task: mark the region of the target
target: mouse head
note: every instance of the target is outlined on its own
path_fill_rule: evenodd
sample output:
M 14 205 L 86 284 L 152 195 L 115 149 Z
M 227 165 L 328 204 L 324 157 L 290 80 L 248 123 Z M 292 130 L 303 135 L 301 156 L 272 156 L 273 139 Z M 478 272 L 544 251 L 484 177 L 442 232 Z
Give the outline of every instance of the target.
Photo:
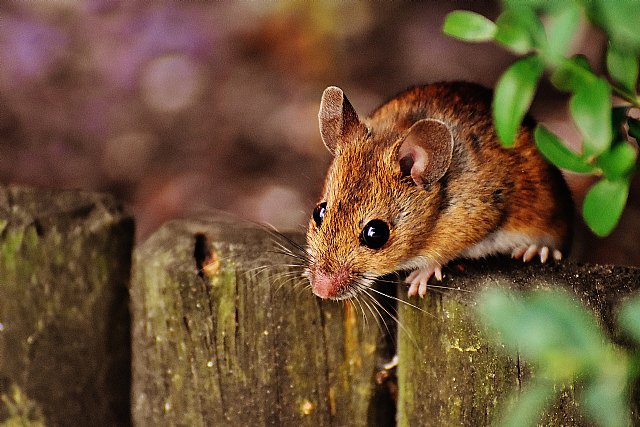
M 444 123 L 430 119 L 422 119 L 403 127 L 391 124 L 374 126 L 361 121 L 341 89 L 330 86 L 324 91 L 319 114 L 320 133 L 324 144 L 334 157 L 326 177 L 322 199 L 314 209 L 307 233 L 309 264 L 307 272 L 314 293 L 321 298 L 341 299 L 350 298 L 369 288 L 374 279 L 401 269 L 415 268 L 423 258 L 423 249 L 429 245 L 429 234 L 439 214 L 439 182 L 448 170 L 453 154 L 453 139 L 450 131 Z

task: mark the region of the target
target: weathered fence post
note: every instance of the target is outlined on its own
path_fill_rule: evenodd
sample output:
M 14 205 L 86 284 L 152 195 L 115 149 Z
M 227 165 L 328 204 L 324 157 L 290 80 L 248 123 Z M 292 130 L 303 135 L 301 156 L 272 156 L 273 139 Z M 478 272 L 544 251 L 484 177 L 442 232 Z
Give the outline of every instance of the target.
M 390 406 L 377 405 L 373 382 L 379 346 L 379 330 L 374 323 L 364 327 L 360 316 L 351 305 L 320 301 L 304 288 L 304 278 L 285 265 L 293 262 L 290 258 L 274 253 L 273 237 L 266 231 L 253 225 L 222 218 L 170 221 L 136 250 L 132 288 L 133 320 L 133 415 L 137 426 L 182 425 L 277 426 L 384 425 L 382 410 Z
M 274 240 L 281 240 L 262 228 L 221 216 L 168 222 L 134 252 L 134 276 L 130 285 L 133 346 L 129 341 L 128 285 L 133 237 L 133 220 L 122 214 L 110 197 L 82 192 L 33 190 L 20 187 L 0 188 L 0 422 L 54 425 L 130 425 L 130 408 L 136 425 L 219 425 L 336 426 L 393 425 L 397 403 L 397 423 L 402 426 L 441 425 L 487 425 L 494 419 L 497 407 L 511 391 L 526 383 L 531 373 L 525 361 L 507 357 L 488 343 L 472 313 L 476 291 L 494 282 L 516 290 L 562 286 L 595 311 L 604 326 L 612 330 L 615 307 L 640 287 L 640 269 L 566 264 L 526 264 L 496 259 L 450 265 L 443 285 L 454 289 L 430 292 L 425 300 L 413 299 L 398 306 L 400 329 L 378 327 L 370 315 L 366 326 L 358 304 L 325 302 L 313 297 L 299 269 L 286 266 L 296 260 L 275 252 Z M 580 386 L 570 384 L 544 418 L 544 424 L 588 425 L 574 402 Z M 391 400 L 394 391 L 374 383 L 381 365 L 391 357 L 393 339 L 398 341 L 397 402 Z M 133 354 L 133 385 L 130 402 L 130 350 Z M 403 300 L 407 288 L 399 287 Z M 394 307 L 378 308 L 380 314 Z M 638 423 L 637 406 L 632 414 Z
M 133 236 L 133 220 L 121 213 L 111 197 L 85 192 L 40 190 L 10 186 L 0 188 L 0 421 L 7 421 L 9 425 L 112 425 L 125 426 L 130 424 L 130 350 L 128 294 Z
M 530 372 L 525 361 L 508 357 L 489 344 L 473 314 L 474 296 L 483 287 L 494 284 L 513 289 L 533 289 L 559 286 L 570 291 L 597 314 L 604 326 L 611 330 L 614 318 L 614 310 L 625 297 L 640 289 L 640 269 L 589 265 L 561 264 L 541 265 L 535 262 L 524 266 L 520 261 L 494 260 L 465 262 L 463 271 L 458 270 L 455 265 L 448 269 L 448 276 L 441 285 L 454 289 L 432 292 L 422 301 L 410 299 L 425 312 L 404 305 L 400 306 L 399 319 L 410 333 L 399 331 L 399 352 L 398 381 L 399 385 L 398 422 L 399 426 L 424 426 L 459 425 L 470 426 L 489 425 L 508 396 L 526 382 Z M 543 425 L 591 425 L 579 411 L 575 400 L 576 386 L 570 385 L 544 417 Z M 637 410 L 634 412 L 635 424 L 639 422 Z

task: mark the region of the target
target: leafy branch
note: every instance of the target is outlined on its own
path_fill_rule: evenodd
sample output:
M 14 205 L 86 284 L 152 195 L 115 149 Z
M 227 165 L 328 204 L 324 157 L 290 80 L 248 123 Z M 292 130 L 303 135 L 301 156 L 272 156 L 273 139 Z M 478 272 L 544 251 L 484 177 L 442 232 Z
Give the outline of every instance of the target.
M 540 415 L 562 388 L 556 385 L 569 384 L 578 378 L 582 385 L 578 400 L 583 411 L 599 426 L 624 427 L 630 425 L 630 415 L 629 403 L 631 386 L 638 378 L 640 363 L 640 353 L 617 346 L 607 336 L 598 324 L 592 313 L 569 297 L 567 293 L 559 290 L 533 291 L 523 296 L 501 289 L 484 290 L 478 300 L 477 313 L 496 339 L 504 344 L 505 349 L 515 357 L 521 356 L 534 365 L 536 374 L 523 389 L 518 398 L 513 400 L 500 421 L 502 426 L 518 426 L 535 425 L 539 420 Z M 637 348 L 640 343 L 640 296 L 624 303 L 618 312 L 618 329 L 634 340 Z
M 493 41 L 524 57 L 517 60 L 502 75 L 496 85 L 493 106 L 493 115 L 497 133 L 504 146 L 513 147 L 519 127 L 532 102 L 536 89 L 545 69 L 549 71 L 552 85 L 562 91 L 570 93 L 569 106 L 571 116 L 582 136 L 582 153 L 577 153 L 567 148 L 560 138 L 542 125 L 538 125 L 534 134 L 536 145 L 541 153 L 556 166 L 578 173 L 591 174 L 601 178 L 588 190 L 581 209 L 586 223 L 596 235 L 605 236 L 611 233 L 617 224 L 626 204 L 631 180 L 637 169 L 638 143 L 640 139 L 640 120 L 630 116 L 630 110 L 640 108 L 640 97 L 637 92 L 640 46 L 640 34 L 637 30 L 637 24 L 640 20 L 640 3 L 636 0 L 503 0 L 503 12 L 494 22 L 479 14 L 468 11 L 454 11 L 446 17 L 443 30 L 447 34 L 463 40 L 475 42 Z M 567 51 L 581 24 L 586 18 L 609 36 L 606 63 L 609 80 L 594 73 L 585 57 L 578 55 L 567 57 Z M 614 95 L 622 105 L 613 106 Z

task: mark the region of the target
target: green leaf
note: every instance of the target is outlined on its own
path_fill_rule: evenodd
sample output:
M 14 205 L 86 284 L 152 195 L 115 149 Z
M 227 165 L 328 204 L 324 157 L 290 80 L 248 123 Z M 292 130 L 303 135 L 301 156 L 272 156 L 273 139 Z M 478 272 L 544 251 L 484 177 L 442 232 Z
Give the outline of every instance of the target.
M 517 9 L 528 8 L 533 10 L 544 11 L 542 12 L 552 13 L 558 10 L 564 9 L 566 7 L 566 3 L 570 3 L 565 0 L 502 0 L 504 8 L 511 9 Z
M 525 308 L 522 300 L 517 298 L 515 293 L 499 288 L 489 288 L 480 293 L 476 307 L 477 313 L 483 324 L 493 332 L 497 332 L 502 343 L 515 355 L 518 350 L 518 342 L 522 339 L 520 322 L 524 316 Z
M 599 375 L 593 380 L 587 382 L 580 400 L 581 400 L 586 412 L 595 421 L 597 425 L 611 427 L 626 427 L 631 425 L 628 399 L 629 377 L 627 366 L 625 362 L 624 354 L 620 354 L 614 359 L 604 360 Z
M 448 14 L 445 19 L 443 27 L 443 32 L 448 35 L 457 38 L 467 41 L 485 41 L 492 40 L 496 31 L 496 26 L 493 22 L 482 15 L 469 11 L 455 11 Z
M 508 408 L 502 416 L 500 421 L 497 425 L 501 427 L 512 427 L 535 426 L 540 419 L 543 411 L 555 393 L 554 384 L 548 381 L 534 380 L 526 386 L 520 394 L 513 397 Z
M 509 147 L 514 145 L 516 136 L 521 123 L 532 101 L 538 81 L 543 71 L 544 66 L 539 56 L 534 55 L 520 59 L 510 66 L 500 78 L 496 85 L 493 103 L 493 115 L 497 133 L 504 146 Z
M 612 232 L 619 220 L 626 203 L 629 189 L 629 183 L 628 179 L 609 180 L 605 178 L 596 183 L 588 192 L 585 197 L 582 210 L 585 221 L 591 230 L 597 235 L 603 237 L 608 235 Z
M 638 78 L 638 72 L 639 68 L 638 59 L 635 55 L 623 53 L 615 45 L 610 44 L 607 54 L 606 62 L 608 71 L 610 75 L 616 82 L 620 83 L 625 90 L 630 94 L 635 94 L 636 83 Z
M 558 137 L 542 126 L 538 125 L 535 130 L 534 135 L 536 145 L 538 149 L 544 157 L 557 167 L 579 173 L 593 173 L 597 169 L 591 165 L 583 158 L 569 149 L 562 143 Z
M 640 297 L 636 297 L 625 302 L 619 310 L 618 317 L 618 322 L 624 331 L 637 342 L 640 343 Z
M 477 309 L 483 323 L 493 331 L 497 332 L 505 346 L 514 353 L 518 352 L 529 361 L 538 365 L 549 378 L 565 380 L 581 372 L 584 368 L 593 364 L 606 349 L 603 345 L 604 337 L 594 319 L 585 308 L 574 301 L 564 292 L 558 291 L 533 292 L 525 298 L 517 298 L 514 293 L 498 289 L 490 289 L 480 294 Z
M 576 91 L 578 88 L 583 87 L 595 81 L 597 77 L 593 73 L 587 59 L 582 55 L 576 55 L 571 58 L 560 61 L 558 66 L 551 75 L 550 80 L 553 85 L 560 90 L 567 91 Z
M 570 46 L 581 19 L 581 11 L 578 5 L 573 2 L 569 1 L 566 6 L 549 16 L 549 23 L 547 29 L 547 56 L 555 62 L 562 58 Z
M 508 10 L 501 14 L 496 21 L 497 29 L 495 35 L 495 40 L 517 53 L 524 54 L 544 43 L 545 37 L 544 27 L 538 16 L 530 9 L 523 8 L 516 10 Z
M 559 356 L 568 361 L 581 364 L 593 363 L 598 360 L 598 356 L 606 351 L 604 344 L 605 338 L 592 313 L 576 301 L 564 291 L 556 290 L 543 292 L 532 292 L 527 300 L 527 306 L 530 312 L 535 313 L 538 324 L 553 323 L 560 337 L 558 341 L 550 340 L 545 343 L 548 347 L 545 349 L 548 353 L 542 361 L 547 365 L 548 374 L 557 377 L 568 376 L 573 373 L 565 367 L 561 359 L 557 360 Z M 543 328 L 539 328 L 538 334 L 546 335 L 547 331 Z
M 611 143 L 612 138 L 611 121 L 611 89 L 608 83 L 599 77 L 591 84 L 579 87 L 570 100 L 570 109 L 572 117 L 584 137 L 584 146 L 585 154 L 594 155 L 598 155 L 608 149 Z
M 612 147 L 612 149 L 603 153 L 598 157 L 597 162 L 598 166 L 602 169 L 606 178 L 610 180 L 614 180 L 625 176 L 629 174 L 635 166 L 637 155 L 636 151 L 627 141 L 621 141 Z
M 638 30 L 638 24 L 640 21 L 640 8 L 637 0 L 596 0 L 584 1 L 580 2 L 586 7 L 590 18 L 595 24 L 603 28 L 612 43 L 630 52 L 640 53 L 640 33 Z

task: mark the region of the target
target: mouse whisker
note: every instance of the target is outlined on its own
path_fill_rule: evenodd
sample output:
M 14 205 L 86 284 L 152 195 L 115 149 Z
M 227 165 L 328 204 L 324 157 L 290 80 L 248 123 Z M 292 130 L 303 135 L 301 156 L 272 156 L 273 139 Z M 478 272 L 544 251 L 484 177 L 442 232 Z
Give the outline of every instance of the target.
M 427 289 L 447 290 L 463 292 L 470 293 L 474 293 L 474 291 L 473 290 L 465 289 L 458 287 L 454 287 L 441 285 L 427 284 Z
M 288 286 L 291 285 L 296 288 L 299 288 L 301 284 L 299 280 L 299 275 L 295 274 L 289 274 L 284 274 L 280 275 L 276 282 L 278 285 L 277 289 L 276 287 L 276 292 L 280 291 L 286 284 Z M 282 280 L 285 279 L 287 280 Z
M 431 316 L 433 316 L 432 314 L 414 304 L 411 303 L 395 296 L 387 294 L 374 288 L 369 288 L 369 290 L 390 299 L 401 303 L 412 308 L 422 312 Z
M 266 264 L 268 265 L 262 265 L 248 269 L 244 271 L 243 270 L 243 274 L 247 275 L 253 278 L 259 274 L 265 271 L 268 271 L 276 267 L 275 265 L 270 265 Z
M 293 248 L 301 253 L 306 254 L 307 252 L 303 246 L 292 239 L 283 234 L 279 232 L 274 228 L 265 226 L 263 225 L 264 229 L 274 238 L 273 242 L 279 245 L 283 248 L 289 249 Z M 282 243 L 283 241 L 290 246 L 284 246 Z
M 363 291 L 362 295 L 363 301 L 372 315 L 381 334 L 391 336 L 393 336 L 393 332 L 392 332 L 383 315 L 375 305 L 370 301 L 372 296 Z
M 284 250 L 280 248 L 275 248 L 275 249 L 267 251 L 269 253 L 275 254 L 282 255 L 307 263 L 309 260 L 307 256 L 300 254 L 292 253 L 294 252 Z
M 366 315 L 365 311 L 363 307 L 363 302 L 358 298 L 354 298 L 350 300 L 345 300 L 349 303 L 356 309 L 356 311 L 359 309 L 362 315 L 363 320 L 363 324 L 366 325 L 368 324 L 368 319 Z
M 417 342 L 414 337 L 410 330 L 406 328 L 404 324 L 400 321 L 397 315 L 397 310 L 392 310 L 396 313 L 393 313 L 388 309 L 379 301 L 370 294 L 369 290 L 373 288 L 370 288 L 366 290 L 365 289 L 364 294 L 369 295 L 370 301 L 378 307 L 390 317 L 391 317 L 398 326 L 406 335 L 413 344 L 417 347 Z
M 363 297 L 363 301 L 371 313 L 374 318 L 379 329 L 381 334 L 385 334 L 385 330 L 387 335 L 392 336 L 393 334 L 387 323 L 384 318 L 383 314 L 378 307 L 379 305 L 373 296 L 366 291 L 366 289 L 363 289 L 360 295 Z
M 439 285 L 428 283 L 427 286 L 428 289 L 439 289 L 455 291 L 470 293 L 474 293 L 474 291 L 472 290 L 462 288 L 443 285 Z M 397 280 L 383 279 L 379 278 L 375 278 L 374 280 L 379 283 L 392 284 L 404 284 Z
M 299 297 L 304 293 L 311 293 L 311 286 L 312 285 L 308 284 L 301 287 L 296 287 L 296 296 Z

